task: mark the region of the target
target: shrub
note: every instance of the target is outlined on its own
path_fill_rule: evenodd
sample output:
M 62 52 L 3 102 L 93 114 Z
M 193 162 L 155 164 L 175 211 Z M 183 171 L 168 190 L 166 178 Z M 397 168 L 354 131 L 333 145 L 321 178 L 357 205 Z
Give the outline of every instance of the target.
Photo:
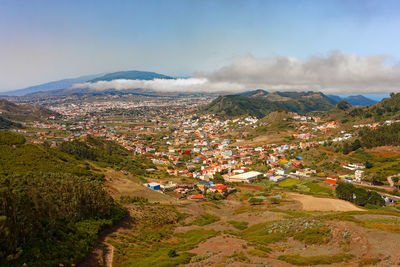
M 173 257 L 177 257 L 178 255 L 176 252 L 176 250 L 172 249 L 168 251 L 168 257 L 173 258 Z
M 300 256 L 299 254 L 291 255 L 282 255 L 278 257 L 278 259 L 287 262 L 291 264 L 302 266 L 310 265 L 327 264 L 337 263 L 346 261 L 351 259 L 355 256 L 351 254 L 339 253 L 340 254 L 331 255 L 309 256 Z
M 195 225 L 202 226 L 210 224 L 215 222 L 219 220 L 219 217 L 210 214 L 204 213 L 206 214 L 200 215 L 202 216 L 196 219 L 188 225 Z
M 234 221 L 232 220 L 228 222 L 234 227 L 239 230 L 243 230 L 247 228 L 248 226 L 248 222 L 240 221 Z
M 306 229 L 302 231 L 295 233 L 294 238 L 296 240 L 302 241 L 306 244 L 321 244 L 326 243 L 330 240 L 331 236 L 330 229 L 327 227 L 311 227 L 313 228 Z
M 256 198 L 250 198 L 249 201 L 250 204 L 253 205 L 261 204 L 263 201 L 262 199 Z
M 266 252 L 262 250 L 256 249 L 254 249 L 249 251 L 248 250 L 248 254 L 255 256 L 260 257 L 266 258 L 269 257 L 267 252 Z

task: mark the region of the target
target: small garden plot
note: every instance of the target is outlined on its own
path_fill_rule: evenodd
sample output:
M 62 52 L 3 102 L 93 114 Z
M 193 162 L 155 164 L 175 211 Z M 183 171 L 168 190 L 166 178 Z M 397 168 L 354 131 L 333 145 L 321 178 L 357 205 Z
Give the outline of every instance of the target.
M 239 230 L 243 230 L 247 228 L 248 226 L 248 222 L 242 221 L 229 221 L 230 224 L 234 227 Z
M 219 217 L 206 213 L 197 218 L 189 224 L 187 225 L 195 225 L 202 226 L 206 225 L 219 221 L 220 219 Z
M 299 184 L 300 182 L 299 180 L 291 178 L 289 178 L 279 182 L 278 185 L 279 187 L 286 188 Z
M 278 257 L 278 259 L 295 265 L 302 266 L 316 265 L 323 264 L 330 264 L 344 262 L 349 260 L 353 258 L 355 256 L 351 254 L 342 253 L 338 253 L 340 254 L 331 255 L 311 256 L 300 256 L 299 254 L 291 255 L 282 255 Z

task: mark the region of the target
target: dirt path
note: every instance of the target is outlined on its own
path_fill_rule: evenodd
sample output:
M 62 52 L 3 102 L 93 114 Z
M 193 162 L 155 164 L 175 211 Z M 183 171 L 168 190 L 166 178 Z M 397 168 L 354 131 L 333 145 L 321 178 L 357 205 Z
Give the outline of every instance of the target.
M 326 198 L 321 198 L 305 195 L 294 193 L 288 193 L 287 195 L 291 198 L 300 202 L 301 202 L 303 210 L 312 211 L 363 211 L 363 209 L 357 207 L 349 202 L 343 200 Z
M 110 228 L 103 231 L 100 235 L 95 246 L 93 247 L 87 255 L 77 266 L 80 267 L 88 267 L 86 266 L 95 267 L 113 267 L 114 250 L 113 246 L 107 242 L 109 239 L 109 235 L 118 233 L 122 231 L 127 231 L 132 228 L 132 224 L 131 217 L 127 216 L 115 225 Z
M 114 249 L 114 247 L 113 246 L 108 244 L 108 248 L 107 252 L 108 252 L 105 256 L 105 266 L 108 267 L 112 267 L 113 265 Z

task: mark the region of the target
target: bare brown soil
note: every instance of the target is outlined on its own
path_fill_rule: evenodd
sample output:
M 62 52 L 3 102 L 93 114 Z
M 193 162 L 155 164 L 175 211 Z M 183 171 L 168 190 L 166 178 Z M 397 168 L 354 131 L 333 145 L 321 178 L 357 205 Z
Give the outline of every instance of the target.
M 238 185 L 239 188 L 254 189 L 254 190 L 259 191 L 263 189 L 263 187 L 258 185 L 248 184 L 241 184 L 243 185 Z
M 144 186 L 137 181 L 133 177 L 111 169 L 110 169 L 105 172 L 106 178 L 106 184 L 109 191 L 113 198 L 118 199 L 121 195 L 134 197 L 135 196 L 147 198 L 150 202 L 171 203 L 175 203 L 177 202 L 176 198 L 153 190 Z
M 359 208 L 351 203 L 343 200 L 326 198 L 320 198 L 312 196 L 299 194 L 295 193 L 287 193 L 288 196 L 293 199 L 301 202 L 303 210 L 312 211 L 363 211 L 363 209 Z

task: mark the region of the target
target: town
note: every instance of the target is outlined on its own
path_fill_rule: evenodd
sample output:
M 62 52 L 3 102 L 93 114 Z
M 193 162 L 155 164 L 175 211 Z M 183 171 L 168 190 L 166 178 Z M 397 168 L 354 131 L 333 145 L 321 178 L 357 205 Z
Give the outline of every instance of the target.
M 314 179 L 318 181 L 324 181 L 326 185 L 336 185 L 339 181 L 386 189 L 395 186 L 391 177 L 398 177 L 392 174 L 387 175 L 387 181 L 379 185 L 372 185 L 373 177 L 366 170 L 365 162 L 358 162 L 353 159 L 336 162 L 335 170 L 327 163 L 318 165 L 310 154 L 310 148 L 317 149 L 338 144 L 353 138 L 354 132 L 363 127 L 378 129 L 380 123 L 346 125 L 344 128 L 340 122 L 315 116 L 304 116 L 293 112 L 279 111 L 274 112 L 267 117 L 277 116 L 279 121 L 271 122 L 265 118 L 259 119 L 250 116 L 223 120 L 212 114 L 196 114 L 197 109 L 207 103 L 209 99 L 202 97 L 188 97 L 172 98 L 140 97 L 133 102 L 118 96 L 118 100 L 88 101 L 78 101 L 58 100 L 49 104 L 49 108 L 59 113 L 60 117 L 50 116 L 47 121 L 35 121 L 27 123 L 25 129 L 14 130 L 25 135 L 28 141 L 34 144 L 46 144 L 53 148 L 62 142 L 82 139 L 88 135 L 116 142 L 136 155 L 142 155 L 151 160 L 156 167 L 147 170 L 148 176 L 143 184 L 163 194 L 169 194 L 177 198 L 204 199 L 208 192 L 218 193 L 225 196 L 235 191 L 235 187 L 228 187 L 223 184 L 251 183 L 262 180 L 277 182 L 287 179 Z M 261 131 L 266 131 L 268 136 L 274 136 L 277 123 L 287 131 L 272 142 L 263 142 L 262 136 L 252 137 Z M 400 199 L 398 196 L 382 193 L 387 204 L 395 203 Z M 387 120 L 381 125 L 389 125 L 398 121 Z M 393 178 L 397 183 L 399 178 Z

